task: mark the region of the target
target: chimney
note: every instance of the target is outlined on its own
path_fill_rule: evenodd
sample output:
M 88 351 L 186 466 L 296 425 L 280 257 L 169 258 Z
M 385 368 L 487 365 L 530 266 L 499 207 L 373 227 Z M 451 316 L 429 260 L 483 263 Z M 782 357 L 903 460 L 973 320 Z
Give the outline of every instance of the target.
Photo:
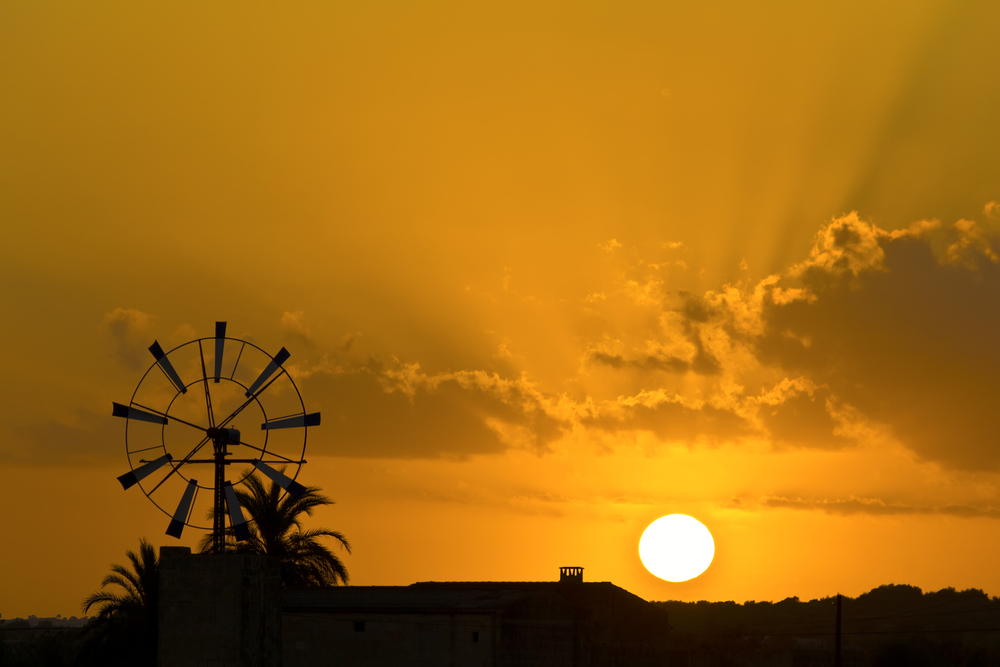
M 583 567 L 560 567 L 560 583 L 583 583 Z

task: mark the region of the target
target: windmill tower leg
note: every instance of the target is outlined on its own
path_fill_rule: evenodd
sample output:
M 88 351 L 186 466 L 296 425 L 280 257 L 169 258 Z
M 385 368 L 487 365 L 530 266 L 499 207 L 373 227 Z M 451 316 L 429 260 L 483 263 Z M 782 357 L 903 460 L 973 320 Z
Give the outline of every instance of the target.
M 226 437 L 218 437 L 213 440 L 215 459 L 214 516 L 213 533 L 213 546 L 212 553 L 220 554 L 225 552 L 225 529 L 226 503 L 224 490 L 227 449 Z

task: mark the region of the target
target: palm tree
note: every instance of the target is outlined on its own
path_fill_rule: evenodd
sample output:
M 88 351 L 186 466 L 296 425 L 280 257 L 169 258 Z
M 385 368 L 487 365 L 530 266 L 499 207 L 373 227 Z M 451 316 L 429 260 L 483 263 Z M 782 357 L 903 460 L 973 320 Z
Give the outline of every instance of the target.
M 349 542 L 340 532 L 327 529 L 305 529 L 301 522 L 302 515 L 311 516 L 314 508 L 334 504 L 333 500 L 319 493 L 319 487 L 306 487 L 301 497 L 295 498 L 286 493 L 282 499 L 282 488 L 272 481 L 267 487 L 255 473 L 246 479 L 246 489 L 235 490 L 240 506 L 255 519 L 248 524 L 250 539 L 238 542 L 234 539 L 231 529 L 227 529 L 226 551 L 270 556 L 279 560 L 281 568 L 282 586 L 286 588 L 332 586 L 349 583 L 349 575 L 342 561 L 319 540 L 324 537 L 333 538 L 347 553 L 351 553 Z M 208 534 L 201 542 L 200 549 L 203 553 L 212 549 L 212 535 Z M 214 517 L 214 508 L 210 512 L 210 518 Z
M 83 602 L 84 613 L 96 606 L 99 615 L 85 629 L 90 638 L 80 656 L 95 664 L 119 664 L 123 655 L 132 659 L 121 664 L 155 664 L 158 616 L 159 565 L 155 549 L 146 539 L 142 537 L 138 554 L 130 550 L 126 552 L 131 568 L 118 564 L 111 565 L 111 574 L 106 575 L 101 584 L 101 590 L 90 595 Z M 103 590 L 109 586 L 118 586 L 122 591 Z

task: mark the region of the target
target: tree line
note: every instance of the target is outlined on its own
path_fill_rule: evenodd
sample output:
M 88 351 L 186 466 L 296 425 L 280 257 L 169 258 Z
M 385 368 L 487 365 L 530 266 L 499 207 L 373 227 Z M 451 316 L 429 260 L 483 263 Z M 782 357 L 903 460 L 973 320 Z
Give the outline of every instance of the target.
M 841 638 L 843 647 L 852 655 L 852 663 L 872 666 L 905 665 L 919 667 L 926 665 L 1000 665 L 1000 598 L 991 597 L 979 589 L 957 590 L 950 588 L 925 593 L 916 586 L 888 584 L 855 597 L 842 596 Z M 831 651 L 835 636 L 836 596 L 806 601 L 793 597 L 777 602 L 694 602 L 666 601 L 653 603 L 669 612 L 672 629 L 668 642 L 682 661 L 698 654 L 711 656 L 710 664 L 754 664 L 781 652 Z

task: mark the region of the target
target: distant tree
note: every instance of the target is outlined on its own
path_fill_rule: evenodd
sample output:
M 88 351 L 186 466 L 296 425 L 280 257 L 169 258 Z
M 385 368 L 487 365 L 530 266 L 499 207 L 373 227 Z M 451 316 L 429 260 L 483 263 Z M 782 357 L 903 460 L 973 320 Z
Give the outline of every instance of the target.
M 306 529 L 302 524 L 302 516 L 312 516 L 314 508 L 334 504 L 333 500 L 319 493 L 319 487 L 306 487 L 303 496 L 297 499 L 286 493 L 282 498 L 283 489 L 272 481 L 267 486 L 255 473 L 246 479 L 246 489 L 237 489 L 236 495 L 241 506 L 254 520 L 248 524 L 250 539 L 236 542 L 231 530 L 227 528 L 226 551 L 271 556 L 278 560 L 281 568 L 282 586 L 286 588 L 334 586 L 349 583 L 349 575 L 343 563 L 320 539 L 330 537 L 349 554 L 351 550 L 348 540 L 339 532 L 327 529 Z M 212 536 L 209 532 L 201 542 L 200 549 L 203 553 L 212 550 Z M 212 509 L 209 518 L 215 517 Z
M 101 590 L 90 595 L 83 601 L 83 612 L 88 612 L 95 607 L 99 613 L 86 628 L 81 657 L 81 664 L 124 665 L 155 665 L 158 615 L 159 565 L 154 547 L 143 537 L 138 553 L 131 551 L 126 552 L 131 568 L 117 564 L 112 565 L 110 574 L 106 575 L 101 584 Z M 111 586 L 118 587 L 120 591 L 104 589 Z

